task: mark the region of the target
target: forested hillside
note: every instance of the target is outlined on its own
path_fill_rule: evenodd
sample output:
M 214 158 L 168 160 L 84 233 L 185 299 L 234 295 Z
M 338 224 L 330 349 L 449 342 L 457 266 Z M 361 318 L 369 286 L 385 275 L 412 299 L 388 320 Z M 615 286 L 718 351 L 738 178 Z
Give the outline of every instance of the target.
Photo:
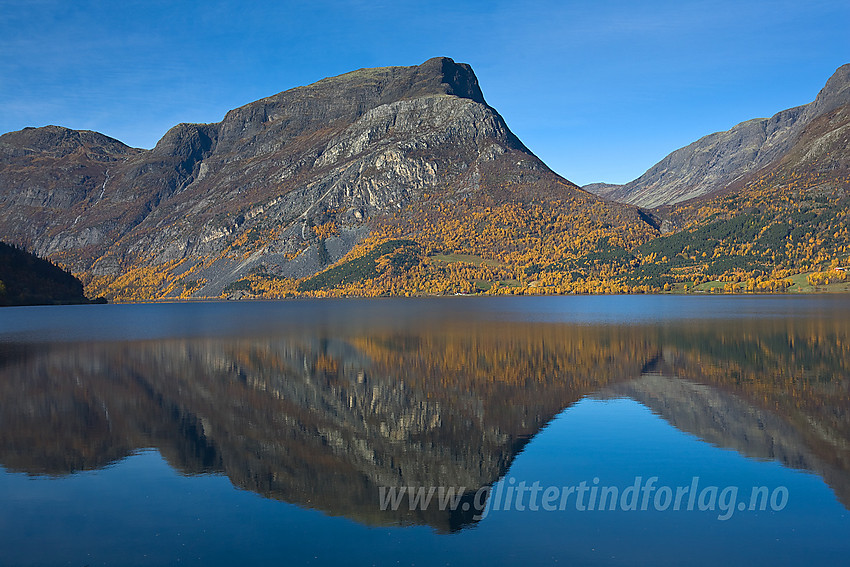
M 16 247 L 0 242 L 0 306 L 52 304 L 89 303 L 84 295 L 82 283 L 75 277 L 48 261 L 44 260 Z

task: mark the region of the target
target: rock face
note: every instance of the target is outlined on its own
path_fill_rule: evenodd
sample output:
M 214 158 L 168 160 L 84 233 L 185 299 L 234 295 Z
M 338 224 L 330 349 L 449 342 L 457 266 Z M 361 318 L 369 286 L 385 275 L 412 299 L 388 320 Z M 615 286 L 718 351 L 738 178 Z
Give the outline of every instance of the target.
M 168 131 L 152 150 L 137 150 L 97 133 L 73 131 L 54 126 L 10 133 L 0 137 L 0 236 L 91 277 L 121 275 L 130 267 L 155 266 L 183 261 L 182 270 L 197 270 L 198 295 L 218 295 L 225 286 L 261 266 L 287 278 L 313 274 L 343 255 L 368 232 L 368 219 L 401 209 L 428 190 L 474 184 L 475 167 L 500 158 L 509 164 L 533 161 L 539 175 L 555 176 L 516 139 L 498 113 L 487 105 L 470 66 L 439 57 L 418 66 L 363 69 L 274 95 L 228 112 L 221 122 L 213 124 L 181 124 Z M 332 222 L 338 227 L 333 237 L 318 239 L 313 228 Z
M 829 171 L 850 171 L 850 104 L 839 107 L 819 116 L 806 125 L 801 132 L 794 145 L 775 165 L 786 169 L 816 171 L 820 172 Z
M 677 203 L 723 190 L 737 181 L 777 161 L 787 154 L 797 142 L 804 131 L 814 120 L 850 103 L 850 63 L 839 68 L 829 80 L 812 103 L 782 111 L 770 118 L 758 118 L 741 123 L 729 130 L 708 135 L 670 154 L 637 179 L 622 186 L 599 184 L 586 188 L 606 198 L 648 208 Z

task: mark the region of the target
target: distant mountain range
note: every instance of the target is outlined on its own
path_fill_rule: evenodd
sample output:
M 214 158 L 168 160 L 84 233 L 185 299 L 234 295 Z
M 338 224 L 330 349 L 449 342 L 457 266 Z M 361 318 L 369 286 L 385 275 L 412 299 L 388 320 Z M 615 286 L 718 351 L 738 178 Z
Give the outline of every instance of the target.
M 713 133 L 671 153 L 637 179 L 624 185 L 615 185 L 600 183 L 584 186 L 586 190 L 614 200 L 649 208 L 674 204 L 716 193 L 744 180 L 748 175 L 794 159 L 818 163 L 820 167 L 832 167 L 831 162 L 842 160 L 845 168 L 850 155 L 847 144 L 850 97 L 850 63 L 838 69 L 811 103 L 782 111 L 769 118 L 756 118 L 739 124 L 724 132 Z
M 0 238 L 59 264 L 81 279 L 89 296 L 131 301 L 178 298 L 491 293 L 646 292 L 718 289 L 717 282 L 760 280 L 745 290 L 781 290 L 797 284 L 787 277 L 829 268 L 845 262 L 850 236 L 841 232 L 850 175 L 848 140 L 850 65 L 841 66 L 813 103 L 706 137 L 674 153 L 637 180 L 622 187 L 598 184 L 582 189 L 551 171 L 512 133 L 498 112 L 487 104 L 471 67 L 441 56 L 417 66 L 362 69 L 274 95 L 228 112 L 220 123 L 175 125 L 151 150 L 135 149 L 99 133 L 49 126 L 0 135 Z M 767 235 L 754 250 L 751 242 L 759 232 Z

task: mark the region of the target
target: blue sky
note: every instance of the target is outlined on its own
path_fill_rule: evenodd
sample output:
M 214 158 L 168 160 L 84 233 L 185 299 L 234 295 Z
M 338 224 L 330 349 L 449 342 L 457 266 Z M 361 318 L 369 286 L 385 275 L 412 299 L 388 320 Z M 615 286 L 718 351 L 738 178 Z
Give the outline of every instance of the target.
M 431 57 L 444 55 L 473 65 L 486 98 L 527 146 L 556 171 L 580 185 L 596 181 L 625 182 L 635 178 L 669 152 L 711 132 L 727 129 L 737 123 L 811 101 L 837 67 L 850 61 L 850 1 L 675 1 L 499 2 L 315 1 L 311 2 L 147 1 L 108 2 L 33 0 L 0 2 L 0 132 L 50 124 L 100 131 L 136 147 L 151 147 L 176 122 L 218 122 L 227 110 L 283 90 L 362 67 L 418 64 Z

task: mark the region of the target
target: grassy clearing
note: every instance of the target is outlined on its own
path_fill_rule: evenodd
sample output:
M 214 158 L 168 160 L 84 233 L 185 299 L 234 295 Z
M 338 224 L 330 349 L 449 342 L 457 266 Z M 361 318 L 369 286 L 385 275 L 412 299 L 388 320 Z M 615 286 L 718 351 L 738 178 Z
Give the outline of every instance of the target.
M 841 293 L 850 292 L 850 282 L 843 282 L 826 285 L 812 286 L 807 282 L 810 272 L 793 275 L 787 278 L 792 281 L 792 285 L 787 289 L 787 293 Z M 694 288 L 687 290 L 693 292 L 710 292 L 718 288 L 723 290 L 727 283 L 715 280 L 700 284 Z M 745 284 L 741 283 L 733 284 L 737 292 L 745 291 Z M 672 292 L 679 292 L 683 291 L 681 285 L 676 284 L 673 288 Z
M 493 267 L 502 267 L 503 264 L 495 260 L 485 259 L 479 256 L 466 254 L 449 253 L 451 254 L 436 254 L 430 257 L 434 261 L 445 263 L 467 263 L 477 265 L 483 265 Z
M 713 289 L 718 288 L 723 289 L 726 284 L 723 282 L 714 280 L 716 281 L 711 281 L 699 284 L 692 291 L 710 291 Z
M 477 279 L 474 279 L 473 283 L 478 291 L 486 291 L 490 290 L 493 286 L 497 284 L 503 288 L 511 288 L 520 287 L 521 283 L 517 280 L 500 280 L 496 282 L 489 281 Z
M 844 282 L 831 284 L 827 285 L 811 286 L 808 282 L 807 278 L 809 273 L 798 274 L 789 278 L 794 283 L 787 291 L 791 293 L 837 293 L 850 292 L 850 282 Z

